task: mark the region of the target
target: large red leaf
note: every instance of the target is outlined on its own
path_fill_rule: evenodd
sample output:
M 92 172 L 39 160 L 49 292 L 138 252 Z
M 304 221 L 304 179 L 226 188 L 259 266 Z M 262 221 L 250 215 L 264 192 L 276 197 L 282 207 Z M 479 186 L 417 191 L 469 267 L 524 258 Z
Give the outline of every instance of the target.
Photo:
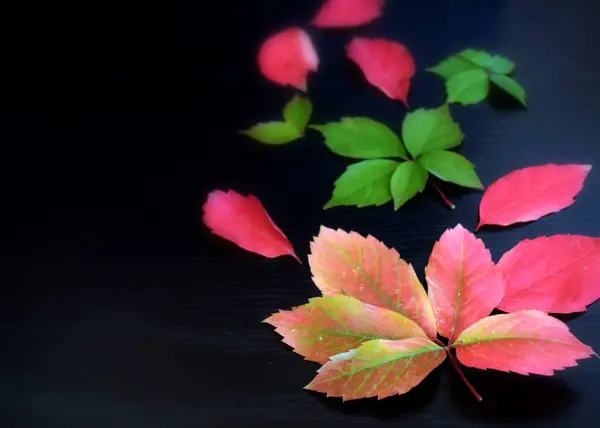
M 505 226 L 517 223 L 536 220 L 545 215 L 557 212 L 573 204 L 574 198 L 583 188 L 584 180 L 591 169 L 591 165 L 564 165 L 546 164 L 548 165 L 534 166 L 514 171 L 499 179 L 489 186 L 482 198 L 479 211 L 480 221 L 477 229 L 484 225 L 498 225 Z
M 263 44 L 260 49 L 258 56 L 258 61 L 259 67 L 263 75 L 270 80 L 283 86 L 290 85 L 306 92 L 307 84 L 307 76 L 310 71 L 317 71 L 319 62 L 318 57 L 309 35 L 303 30 L 296 27 L 292 27 L 269 37 Z
M 585 311 L 587 306 L 600 298 L 600 239 L 577 235 L 557 235 L 522 241 L 502 256 L 498 264 L 503 273 L 506 284 L 506 293 L 498 308 L 506 312 L 512 312 L 525 309 L 537 309 L 545 312 L 566 313 Z
M 564 323 L 540 311 L 531 310 L 492 316 L 481 320 L 463 331 L 454 344 L 459 361 L 467 366 L 482 369 L 493 369 L 508 372 L 513 372 L 526 375 L 530 374 L 553 375 L 554 371 L 578 365 L 576 360 L 587 358 L 595 353 L 590 347 L 582 343 L 572 334 Z
M 429 297 L 436 319 L 438 333 L 452 341 L 467 327 L 477 321 L 489 315 L 501 300 L 504 294 L 504 283 L 501 272 L 493 262 L 489 251 L 482 242 L 459 224 L 453 229 L 446 230 L 434 247 L 425 271 Z
M 369 23 L 378 18 L 382 15 L 382 9 L 384 5 L 384 0 L 326 0 L 314 19 L 312 25 L 322 28 L 334 28 L 353 27 L 363 25 Z
M 412 267 L 399 257 L 398 252 L 387 247 L 372 236 L 363 237 L 355 232 L 347 233 L 342 230 L 333 230 L 322 226 L 319 234 L 311 244 L 311 253 L 308 257 L 314 282 L 324 295 L 334 295 L 345 294 L 371 304 L 398 312 L 413 320 L 431 337 L 436 337 L 435 319 L 427 296 Z
M 397 341 L 385 340 L 374 340 L 364 343 L 357 349 L 332 357 L 330 361 L 318 370 L 318 374 L 314 380 L 304 388 L 315 391 L 325 393 L 330 397 L 342 397 L 344 401 L 376 396 L 380 399 L 399 394 L 404 394 L 420 383 L 429 373 L 443 362 L 446 357 L 446 352 L 442 348 L 426 338 L 411 338 Z
M 363 342 L 378 338 L 393 339 L 401 339 L 413 337 L 427 337 L 422 329 L 414 322 L 398 313 L 367 304 L 348 296 L 339 295 L 328 297 L 322 297 L 310 299 L 309 303 L 289 311 L 279 311 L 264 321 L 276 327 L 276 332 L 284 337 L 283 342 L 294 348 L 294 351 L 309 360 L 321 363 L 325 363 L 334 355 L 357 348 Z
M 382 38 L 375 39 L 355 37 L 347 47 L 348 57 L 360 67 L 368 81 L 382 91 L 391 99 L 403 101 L 407 105 L 407 98 L 410 86 L 410 80 L 415 72 L 415 64 L 412 55 L 403 44 Z
M 210 193 L 203 208 L 204 212 L 203 221 L 215 234 L 236 244 L 246 250 L 260 254 L 266 257 L 272 258 L 284 255 L 290 255 L 300 262 L 291 244 L 281 230 L 275 225 L 258 199 L 252 195 L 245 197 L 234 191 L 225 192 L 217 190 Z

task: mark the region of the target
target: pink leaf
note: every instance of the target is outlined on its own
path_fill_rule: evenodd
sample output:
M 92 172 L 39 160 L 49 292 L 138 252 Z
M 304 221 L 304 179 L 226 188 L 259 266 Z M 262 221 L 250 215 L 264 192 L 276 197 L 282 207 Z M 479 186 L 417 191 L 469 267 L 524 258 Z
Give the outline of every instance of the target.
M 339 28 L 360 26 L 371 22 L 381 16 L 384 4 L 384 0 L 326 0 L 314 19 L 312 25 L 322 28 Z
M 574 197 L 582 190 L 585 179 L 591 169 L 591 165 L 578 165 L 574 164 L 564 165 L 546 164 L 548 165 L 534 166 L 514 171 L 494 182 L 487 190 L 483 196 L 480 206 L 480 221 L 477 229 L 486 224 L 506 226 L 511 224 L 536 220 L 543 216 L 560 211 L 574 203 Z
M 438 333 L 452 341 L 467 327 L 477 321 L 489 315 L 501 300 L 504 294 L 504 282 L 500 271 L 493 262 L 489 251 L 482 242 L 459 224 L 453 229 L 446 230 L 434 247 L 425 271 L 428 285 L 429 299 L 432 305 L 437 324 Z
M 308 34 L 303 30 L 293 26 L 270 37 L 264 42 L 259 51 L 258 60 L 259 67 L 263 75 L 268 79 L 283 86 L 289 85 L 306 92 L 307 84 L 307 76 L 310 71 L 317 71 L 319 61 L 316 51 Z
M 355 232 L 348 233 L 342 230 L 334 230 L 322 226 L 319 234 L 311 244 L 311 253 L 308 257 L 314 282 L 324 295 L 329 296 L 344 294 L 374 305 L 401 313 L 415 322 L 432 338 L 436 337 L 435 319 L 425 291 L 414 271 L 413 267 L 401 259 L 397 251 L 389 248 L 372 236 L 363 237 Z
M 554 375 L 554 371 L 578 365 L 576 360 L 587 358 L 594 354 L 592 348 L 582 343 L 572 334 L 564 323 L 539 311 L 530 310 L 507 314 L 491 316 L 481 320 L 463 331 L 454 344 L 459 361 L 467 366 L 482 369 L 491 369 L 522 374 Z
M 557 235 L 522 241 L 502 256 L 498 266 L 503 273 L 506 284 L 506 293 L 498 308 L 506 312 L 512 312 L 525 309 L 533 309 L 555 313 L 567 313 L 585 311 L 587 306 L 600 298 L 600 239 L 576 235 Z
M 290 255 L 300 262 L 291 244 L 281 230 L 275 225 L 258 199 L 252 195 L 245 197 L 232 190 L 225 192 L 217 190 L 210 193 L 204 207 L 203 221 L 215 234 L 236 244 L 243 249 L 271 258 L 286 255 Z
M 406 106 L 410 84 L 410 80 L 415 73 L 415 64 L 412 55 L 403 44 L 382 38 L 374 39 L 355 37 L 347 47 L 348 57 L 360 67 L 368 81 L 386 94 L 389 98 L 402 101 Z

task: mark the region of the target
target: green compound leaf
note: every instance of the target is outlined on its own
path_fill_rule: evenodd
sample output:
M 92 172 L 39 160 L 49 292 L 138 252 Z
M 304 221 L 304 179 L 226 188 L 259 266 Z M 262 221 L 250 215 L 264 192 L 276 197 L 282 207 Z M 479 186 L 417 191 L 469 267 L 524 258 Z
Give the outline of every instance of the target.
M 323 207 L 326 209 L 338 206 L 351 206 L 364 207 L 373 205 L 378 206 L 385 204 L 392 199 L 390 188 L 390 180 L 399 163 L 391 160 L 380 159 L 363 161 L 349 166 L 343 174 L 336 181 L 332 199 Z
M 310 127 L 322 133 L 325 139 L 325 143 L 331 151 L 339 155 L 357 159 L 370 159 L 390 157 L 399 157 L 405 159 L 409 158 L 406 151 L 397 135 L 385 125 L 368 118 L 359 117 L 355 118 L 342 118 L 340 122 L 334 122 L 322 125 L 313 125 Z
M 294 125 L 286 122 L 268 122 L 266 123 L 260 123 L 247 130 L 241 131 L 241 133 L 262 143 L 272 145 L 280 145 L 289 143 L 303 136 Z
M 283 115 L 285 122 L 292 124 L 299 132 L 303 134 L 310 119 L 313 110 L 311 101 L 308 98 L 296 95 L 284 108 Z
M 475 171 L 473 164 L 465 158 L 457 153 L 446 151 L 439 151 L 423 155 L 419 160 L 422 166 L 428 170 L 432 174 L 444 181 L 450 182 L 461 186 L 478 189 L 484 189 Z
M 512 96 L 518 100 L 523 106 L 527 107 L 526 94 L 524 88 L 520 84 L 510 77 L 500 74 L 491 74 L 490 79 L 493 83 Z
M 446 82 L 446 86 L 448 97 L 448 102 L 455 102 L 465 105 L 478 103 L 487 97 L 489 90 L 489 79 L 487 73 L 482 69 L 477 69 L 463 72 L 455 75 Z
M 452 119 L 448 105 L 444 105 L 434 109 L 421 109 L 408 113 L 403 123 L 402 136 L 406 147 L 411 155 L 415 158 L 424 153 L 452 148 L 461 144 L 464 136 L 458 124 Z
M 398 165 L 391 178 L 391 192 L 394 202 L 394 209 L 397 210 L 409 200 L 424 190 L 428 177 L 428 172 L 422 165 L 415 161 L 405 162 Z

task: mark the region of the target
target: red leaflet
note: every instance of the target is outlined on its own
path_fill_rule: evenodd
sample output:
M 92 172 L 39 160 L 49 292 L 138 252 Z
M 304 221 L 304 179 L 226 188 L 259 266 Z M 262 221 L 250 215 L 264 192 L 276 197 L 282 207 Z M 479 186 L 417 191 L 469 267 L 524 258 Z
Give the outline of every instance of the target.
M 498 264 L 504 275 L 506 283 L 506 294 L 498 307 L 505 312 L 512 312 L 524 309 L 534 309 L 554 313 L 567 313 L 585 311 L 587 306 L 600 298 L 600 239 L 576 235 L 556 235 L 548 237 L 541 237 L 531 240 L 524 240 L 502 256 Z
M 394 249 L 390 249 L 372 236 L 363 237 L 355 232 L 347 233 L 342 230 L 334 230 L 322 226 L 319 235 L 311 244 L 311 253 L 308 257 L 314 282 L 324 295 L 333 295 L 344 294 L 374 305 L 401 313 L 416 322 L 431 337 L 436 337 L 435 319 L 425 292 L 411 265 L 405 262 Z
M 306 32 L 299 28 L 293 27 L 278 33 L 268 38 L 263 44 L 259 51 L 258 60 L 259 67 L 263 75 L 268 79 L 283 86 L 289 85 L 306 92 L 307 84 L 307 76 L 310 71 L 317 71 L 319 62 L 317 54 L 310 38 Z
M 536 220 L 545 215 L 557 212 L 573 204 L 574 198 L 582 189 L 585 178 L 591 169 L 591 165 L 564 165 L 546 164 L 548 165 L 534 166 L 514 171 L 496 181 L 488 188 L 483 196 L 480 206 L 480 221 L 477 229 L 486 224 L 506 226 L 511 224 Z
M 411 79 L 415 72 L 415 65 L 413 57 L 406 47 L 400 43 L 382 38 L 374 39 L 355 37 L 347 47 L 348 57 L 360 67 L 368 81 L 382 91 L 392 99 L 401 101 L 407 105 L 407 99 Z
M 300 262 L 291 244 L 281 230 L 274 224 L 261 203 L 255 196 L 250 195 L 245 197 L 232 190 L 225 192 L 217 190 L 210 193 L 204 207 L 203 221 L 216 235 L 233 242 L 242 248 L 269 258 L 285 255 L 290 255 Z
M 295 308 L 291 311 L 280 311 L 264 321 L 276 327 L 276 332 L 284 337 L 283 342 L 294 348 L 294 351 L 309 360 L 324 364 L 334 355 L 357 348 L 362 343 L 376 338 L 399 339 L 421 337 L 427 337 L 422 329 L 415 323 L 401 314 L 364 303 L 354 298 L 342 295 L 328 297 L 312 298 L 308 304 Z
M 421 382 L 429 373 L 443 362 L 446 357 L 445 350 L 426 338 L 412 338 L 397 341 L 385 340 L 372 340 L 363 344 L 357 349 L 335 356 L 319 370 L 316 378 L 304 388 L 315 391 L 326 393 L 330 397 L 342 397 L 344 401 L 377 396 L 379 400 L 393 395 L 406 393 Z
M 369 23 L 378 18 L 382 15 L 382 9 L 384 5 L 384 0 L 326 0 L 314 19 L 312 25 L 323 28 L 334 28 L 353 27 L 363 25 Z
M 487 317 L 469 327 L 462 333 L 454 344 L 459 361 L 467 366 L 483 369 L 492 369 L 526 375 L 530 374 L 553 375 L 554 371 L 578 365 L 576 360 L 587 358 L 595 353 L 590 347 L 582 343 L 570 333 L 568 327 L 562 322 L 539 311 L 532 310 Z
M 489 315 L 501 300 L 504 294 L 504 284 L 501 273 L 492 260 L 490 252 L 485 247 L 484 243 L 460 225 L 452 229 L 447 230 L 435 245 L 425 270 L 429 296 L 437 322 L 438 333 L 451 341 L 467 327 L 477 321 Z

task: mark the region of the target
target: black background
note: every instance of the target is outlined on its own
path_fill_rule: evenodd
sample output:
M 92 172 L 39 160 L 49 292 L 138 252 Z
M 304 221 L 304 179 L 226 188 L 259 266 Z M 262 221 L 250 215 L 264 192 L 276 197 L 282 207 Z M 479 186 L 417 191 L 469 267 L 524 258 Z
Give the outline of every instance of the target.
M 446 362 L 418 388 L 403 397 L 346 403 L 302 390 L 318 369 L 281 344 L 279 336 L 259 322 L 274 311 L 298 305 L 317 294 L 306 263 L 309 242 L 321 224 L 373 235 L 396 249 L 422 273 L 433 244 L 444 230 L 459 223 L 474 228 L 481 193 L 447 189 L 458 208 L 450 212 L 430 190 L 395 213 L 391 207 L 321 209 L 348 161 L 329 152 L 314 131 L 302 140 L 284 147 L 261 146 L 236 132 L 258 121 L 276 119 L 293 92 L 262 79 L 255 64 L 256 48 L 269 34 L 290 25 L 307 25 L 321 1 L 197 1 L 155 3 L 57 2 L 41 7 L 18 4 L 0 17 L 3 79 L 0 84 L 3 239 L 0 306 L 0 423 L 3 427 L 84 428 L 272 427 L 437 426 L 592 426 L 597 410 L 600 363 L 594 358 L 549 378 L 465 370 L 485 401 L 477 403 Z M 600 102 L 600 4 L 595 0 L 487 0 L 421 1 L 388 0 L 384 18 L 369 26 L 344 32 L 309 29 L 321 58 L 320 71 L 309 78 L 309 93 L 315 107 L 314 123 L 364 114 L 399 129 L 406 108 L 370 87 L 345 57 L 344 46 L 352 35 L 384 36 L 404 42 L 413 52 L 419 69 L 409 99 L 412 108 L 437 106 L 444 101 L 443 81 L 423 70 L 462 48 L 473 47 L 501 53 L 517 62 L 516 77 L 527 89 L 530 108 L 525 110 L 501 98 L 468 107 L 451 107 L 467 137 L 460 151 L 475 163 L 485 185 L 515 168 L 550 162 L 599 164 L 598 109 Z M 267 259 L 241 250 L 211 234 L 201 225 L 199 209 L 208 192 L 218 188 L 256 194 L 305 260 L 301 266 L 291 258 Z M 523 238 L 560 233 L 598 234 L 600 175 L 594 167 L 575 206 L 526 226 L 480 232 L 496 259 Z M 598 303 L 568 324 L 582 341 L 600 350 Z

